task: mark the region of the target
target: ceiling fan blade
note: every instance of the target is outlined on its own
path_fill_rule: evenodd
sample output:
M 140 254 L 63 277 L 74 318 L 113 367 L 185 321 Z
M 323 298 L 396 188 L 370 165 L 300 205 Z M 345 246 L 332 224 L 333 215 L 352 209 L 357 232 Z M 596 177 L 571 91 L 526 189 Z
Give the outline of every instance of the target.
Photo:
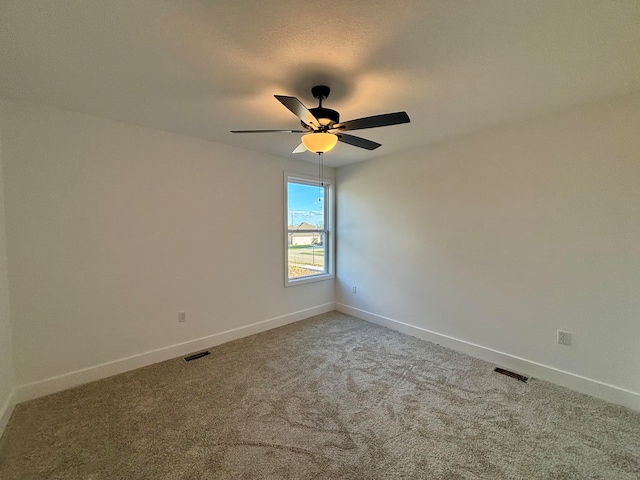
M 317 129 L 320 127 L 320 123 L 312 113 L 295 97 L 278 95 L 273 96 L 278 100 L 303 122 L 307 125 L 310 125 Z
M 284 133 L 308 133 L 308 131 L 306 130 L 231 130 L 230 133 L 279 133 L 277 132 Z
M 362 148 L 369 150 L 373 150 L 381 146 L 381 144 L 359 137 L 351 135 L 339 133 L 335 133 L 339 141 L 350 145 Z
M 303 143 L 301 143 L 291 152 L 295 154 L 298 153 L 302 153 L 307 151 L 307 150 Z
M 394 113 L 383 114 L 347 121 L 333 125 L 331 130 L 342 131 L 373 128 L 401 124 L 410 122 L 409 115 L 405 112 L 396 112 Z

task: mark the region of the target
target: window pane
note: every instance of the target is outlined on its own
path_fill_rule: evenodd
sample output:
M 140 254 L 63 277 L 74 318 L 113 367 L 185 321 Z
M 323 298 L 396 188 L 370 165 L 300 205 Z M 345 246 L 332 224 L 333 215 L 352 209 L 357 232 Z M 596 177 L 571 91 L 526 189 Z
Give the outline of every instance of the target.
M 294 230 L 289 230 L 288 260 L 288 275 L 289 279 L 325 274 L 326 273 L 325 260 L 325 232 L 316 232 L 298 233 Z
M 324 229 L 325 215 L 325 189 L 319 186 L 293 182 L 288 182 L 288 219 L 289 229 Z
M 329 258 L 325 251 L 325 202 L 326 188 L 316 184 L 300 182 L 290 180 L 287 185 L 287 219 L 288 223 L 287 244 L 287 261 L 288 279 L 295 279 L 327 274 L 325 258 Z

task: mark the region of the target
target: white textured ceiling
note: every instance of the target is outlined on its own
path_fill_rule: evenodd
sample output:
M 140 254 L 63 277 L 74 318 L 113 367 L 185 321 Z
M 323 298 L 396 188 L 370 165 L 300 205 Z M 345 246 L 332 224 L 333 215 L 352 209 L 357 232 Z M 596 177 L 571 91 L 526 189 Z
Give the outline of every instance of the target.
M 235 0 L 231 1 L 123 0 L 48 1 L 0 0 L 0 96 L 39 102 L 125 122 L 175 132 L 283 156 L 315 161 L 313 153 L 289 154 L 300 141 L 296 134 L 232 135 L 229 129 L 299 128 L 297 119 L 273 98 L 273 94 L 295 95 L 309 107 L 316 106 L 309 89 L 319 83 L 330 85 L 332 92 L 324 106 L 340 111 L 342 120 L 402 110 L 411 116 L 411 124 L 349 132 L 384 144 L 372 153 L 342 143 L 324 157 L 327 165 L 340 166 L 604 98 L 640 90 L 640 1 L 501 0 L 477 1 L 348 0 L 320 2 L 296 0 Z

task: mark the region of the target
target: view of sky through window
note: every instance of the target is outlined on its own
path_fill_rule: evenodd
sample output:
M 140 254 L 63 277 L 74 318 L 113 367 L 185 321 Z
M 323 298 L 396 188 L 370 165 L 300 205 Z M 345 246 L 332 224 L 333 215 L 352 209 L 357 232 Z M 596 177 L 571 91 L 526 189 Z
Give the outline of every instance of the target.
M 288 182 L 288 221 L 289 225 L 296 225 L 305 222 L 315 227 L 320 229 L 324 228 L 324 189 L 320 187 L 292 182 Z

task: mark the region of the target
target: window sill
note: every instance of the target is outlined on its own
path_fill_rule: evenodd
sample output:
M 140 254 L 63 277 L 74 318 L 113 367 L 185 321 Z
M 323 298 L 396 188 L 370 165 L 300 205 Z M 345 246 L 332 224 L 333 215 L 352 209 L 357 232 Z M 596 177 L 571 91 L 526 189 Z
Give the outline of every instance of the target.
M 290 287 L 310 283 L 332 279 L 334 278 L 334 274 L 320 274 L 322 275 L 317 275 L 306 277 L 301 277 L 294 279 L 285 279 L 285 287 Z

